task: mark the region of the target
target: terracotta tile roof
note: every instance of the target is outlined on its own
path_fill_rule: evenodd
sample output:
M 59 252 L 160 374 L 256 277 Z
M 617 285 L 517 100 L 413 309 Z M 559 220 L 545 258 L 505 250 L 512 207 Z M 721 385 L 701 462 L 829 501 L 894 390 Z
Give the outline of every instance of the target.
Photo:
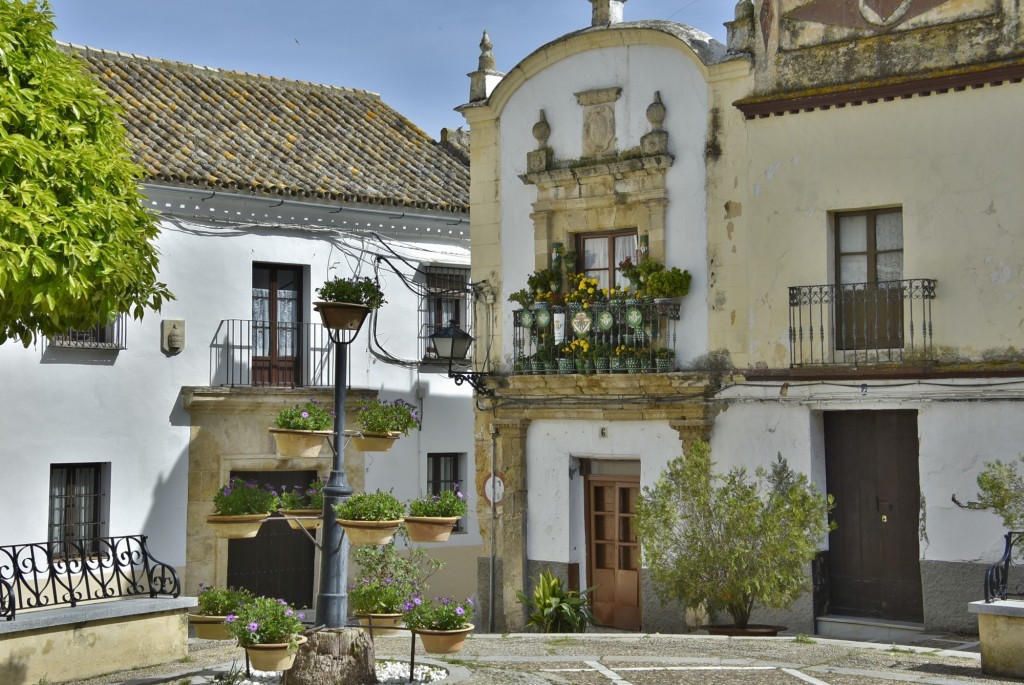
M 336 201 L 462 212 L 468 212 L 469 166 L 370 92 L 217 69 L 77 46 L 64 46 L 80 55 L 105 89 L 122 105 L 133 153 L 150 180 L 175 184 Z

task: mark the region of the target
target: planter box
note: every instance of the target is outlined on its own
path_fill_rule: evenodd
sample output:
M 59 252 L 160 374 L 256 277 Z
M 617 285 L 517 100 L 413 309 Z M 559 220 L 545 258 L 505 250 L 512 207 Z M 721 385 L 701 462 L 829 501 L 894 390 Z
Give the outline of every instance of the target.
M 987 675 L 1001 676 L 1020 679 L 1024 677 L 1024 650 L 1020 649 L 1024 641 L 1024 600 L 997 600 L 990 603 L 981 600 L 969 603 L 969 611 L 978 615 L 978 623 L 981 648 L 981 671 Z

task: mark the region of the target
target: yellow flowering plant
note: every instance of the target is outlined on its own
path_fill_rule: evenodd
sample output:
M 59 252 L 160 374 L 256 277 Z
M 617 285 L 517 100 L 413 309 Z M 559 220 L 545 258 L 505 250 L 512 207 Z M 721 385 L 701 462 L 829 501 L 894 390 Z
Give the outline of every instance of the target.
M 593 304 L 607 297 L 605 289 L 599 288 L 599 281 L 595 278 L 590 278 L 583 274 L 573 274 L 568 277 L 570 288 L 565 298 L 566 302 L 574 302 L 581 303 L 584 308 L 589 308 L 589 305 Z
M 562 352 L 573 357 L 586 358 L 590 351 L 590 343 L 585 339 L 575 339 L 562 348 Z

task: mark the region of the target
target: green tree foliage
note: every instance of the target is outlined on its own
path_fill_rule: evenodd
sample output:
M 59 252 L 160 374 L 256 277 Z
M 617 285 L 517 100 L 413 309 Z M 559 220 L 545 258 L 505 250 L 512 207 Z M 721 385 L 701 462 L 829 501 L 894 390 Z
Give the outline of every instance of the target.
M 1008 463 L 998 460 L 986 463 L 983 470 L 977 478 L 979 503 L 984 507 L 992 510 L 1001 517 L 1006 528 L 1010 530 L 1024 530 L 1024 481 L 1017 467 L 1024 464 L 1024 456 L 1020 456 L 1017 460 Z
M 635 520 L 645 559 L 660 596 L 678 600 L 688 607 L 703 607 L 711 616 L 725 609 L 738 627 L 746 628 L 754 603 L 773 608 L 786 607 L 808 589 L 805 567 L 817 554 L 818 544 L 831 528 L 827 518 L 833 500 L 818 493 L 805 475 L 793 472 L 781 455 L 769 471 L 758 469 L 753 481 L 743 468 L 734 468 L 724 475 L 714 474 L 709 444 L 695 441 L 689 455 L 671 461 L 654 486 L 644 488 L 638 501 Z
M 172 297 L 164 284 L 156 281 L 158 260 L 156 248 L 148 242 L 159 232 L 153 218 L 144 210 L 138 186 L 142 171 L 131 161 L 118 108 L 86 72 L 83 64 L 58 48 L 53 38 L 53 15 L 47 3 L 34 0 L 0 0 L 0 343 L 17 338 L 27 347 L 37 335 L 55 335 L 71 328 L 88 329 L 127 312 L 140 319 L 145 309 L 159 310 L 164 300 Z

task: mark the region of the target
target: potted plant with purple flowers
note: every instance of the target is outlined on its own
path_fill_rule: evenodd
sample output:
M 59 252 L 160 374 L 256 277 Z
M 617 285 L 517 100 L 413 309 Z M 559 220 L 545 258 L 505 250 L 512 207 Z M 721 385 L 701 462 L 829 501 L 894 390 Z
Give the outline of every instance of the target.
M 337 523 L 345 529 L 345 533 L 353 546 L 386 544 L 390 542 L 394 533 L 402 523 L 405 511 L 404 505 L 391 493 L 379 491 L 357 493 L 334 505 Z
M 299 645 L 306 641 L 306 637 L 302 635 L 304 615 L 283 600 L 264 597 L 258 597 L 250 600 L 226 617 L 225 622 L 230 632 L 246 650 L 252 667 L 261 671 L 283 671 L 291 668 Z
M 417 406 L 400 399 L 389 402 L 385 400 L 361 403 L 356 416 L 356 422 L 360 425 L 360 430 L 346 431 L 346 436 L 351 437 L 356 448 L 365 451 L 389 451 L 399 436 L 408 435 L 409 431 L 421 425 Z
M 255 537 L 262 523 L 278 508 L 280 500 L 276 491 L 269 487 L 262 487 L 255 483 L 236 477 L 220 488 L 214 498 L 214 514 L 207 516 L 207 523 L 211 524 L 217 537 L 225 539 L 234 539 Z
M 316 479 L 305 488 L 297 486 L 290 489 L 286 486 L 282 487 L 278 512 L 287 519 L 289 526 L 296 530 L 303 528 L 310 530 L 316 529 L 321 525 L 324 502 L 323 490 L 326 484 L 323 479 Z
M 405 524 L 410 540 L 417 542 L 442 542 L 447 541 L 458 519 L 465 515 L 467 508 L 465 496 L 457 485 L 451 490 L 446 490 L 438 494 L 414 500 L 407 503 L 408 513 L 405 518 Z
M 355 277 L 345 278 L 337 277 L 325 282 L 317 291 L 321 299 L 314 303 L 314 309 L 319 312 L 324 326 L 328 329 L 358 331 L 369 312 L 382 306 L 386 301 L 377 282 L 367 277 Z
M 420 636 L 426 652 L 436 654 L 448 654 L 461 651 L 467 635 L 475 628 L 471 622 L 473 611 L 473 604 L 471 598 L 459 603 L 450 597 L 438 598 L 432 601 L 423 601 L 421 595 L 412 595 L 402 608 L 406 626 Z
M 327 409 L 315 398 L 311 398 L 306 402 L 280 411 L 275 420 L 275 426 L 268 429 L 275 439 L 277 455 L 283 457 L 302 457 L 313 458 L 318 457 L 325 438 L 331 436 L 335 412 Z
M 399 632 L 394 628 L 401 625 L 403 607 L 409 597 L 420 592 L 426 581 L 431 575 L 443 566 L 443 562 L 429 557 L 423 548 L 410 549 L 400 552 L 393 540 L 390 544 L 379 546 L 362 546 L 354 551 L 353 558 L 360 568 L 349 588 L 349 599 L 351 611 L 375 636 L 390 635 Z
M 197 598 L 198 605 L 195 613 L 188 613 L 189 624 L 194 628 L 197 638 L 203 639 L 222 640 L 234 639 L 232 635 L 224 622 L 227 616 L 238 611 L 241 606 L 253 598 L 252 593 L 243 588 L 223 588 L 207 586 L 200 582 Z

